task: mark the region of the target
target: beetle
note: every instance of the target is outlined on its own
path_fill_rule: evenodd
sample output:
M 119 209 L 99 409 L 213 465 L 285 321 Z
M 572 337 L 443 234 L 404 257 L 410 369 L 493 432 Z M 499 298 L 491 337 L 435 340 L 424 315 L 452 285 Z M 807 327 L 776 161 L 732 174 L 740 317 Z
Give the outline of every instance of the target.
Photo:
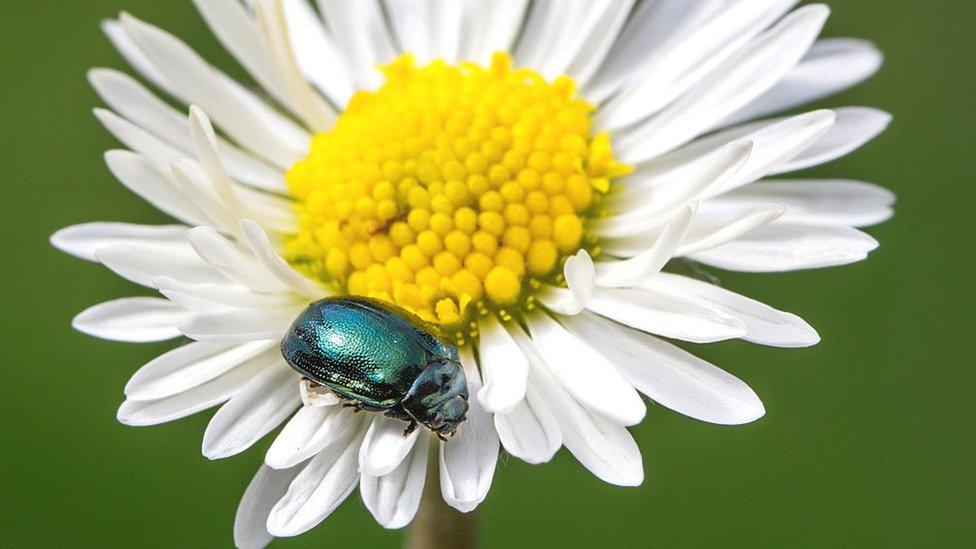
M 308 306 L 292 324 L 281 343 L 282 354 L 291 367 L 309 381 L 327 387 L 348 405 L 371 412 L 384 412 L 387 416 L 409 422 L 403 436 L 409 435 L 420 423 L 443 439 L 452 434 L 466 418 L 469 394 L 464 371 L 460 364 L 457 347 L 443 340 L 436 328 L 402 308 L 370 298 L 347 296 L 325 298 Z

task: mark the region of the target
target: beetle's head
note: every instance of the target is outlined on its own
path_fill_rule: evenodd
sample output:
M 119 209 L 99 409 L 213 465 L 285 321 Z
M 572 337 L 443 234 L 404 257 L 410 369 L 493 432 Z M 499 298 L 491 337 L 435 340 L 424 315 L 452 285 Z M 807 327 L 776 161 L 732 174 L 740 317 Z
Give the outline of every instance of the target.
M 466 419 L 469 395 L 464 371 L 457 362 L 447 359 L 438 359 L 431 362 L 416 380 L 402 402 L 402 406 L 415 420 L 436 433 L 442 438 L 454 432 L 460 423 Z

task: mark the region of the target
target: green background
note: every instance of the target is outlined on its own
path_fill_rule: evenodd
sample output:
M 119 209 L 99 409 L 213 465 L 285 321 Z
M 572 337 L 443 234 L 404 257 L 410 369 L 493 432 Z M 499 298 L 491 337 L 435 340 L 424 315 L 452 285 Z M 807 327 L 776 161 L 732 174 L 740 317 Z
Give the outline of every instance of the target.
M 563 450 L 551 464 L 534 467 L 503 457 L 482 513 L 485 547 L 812 546 L 976 546 L 976 495 L 976 370 L 973 363 L 974 247 L 974 70 L 976 10 L 970 0 L 836 0 L 826 35 L 871 38 L 886 52 L 886 65 L 873 80 L 824 104 L 876 106 L 895 114 L 889 132 L 851 156 L 815 171 L 815 175 L 858 178 L 885 184 L 900 197 L 896 218 L 870 231 L 883 245 L 869 260 L 850 267 L 779 275 L 721 275 L 726 286 L 800 314 L 820 330 L 824 342 L 809 350 L 777 350 L 735 342 L 695 350 L 748 381 L 763 399 L 768 415 L 752 425 L 732 428 L 702 424 L 654 405 L 634 433 L 643 451 L 647 480 L 640 488 L 615 488 L 594 479 Z M 2 317 L 0 544 L 12 546 L 229 546 L 235 507 L 268 442 L 241 456 L 213 463 L 200 456 L 200 441 L 209 413 L 155 428 L 127 428 L 114 421 L 124 382 L 135 369 L 168 346 L 119 344 L 88 338 L 68 328 L 71 317 L 91 304 L 138 291 L 99 266 L 68 258 L 49 247 L 47 237 L 59 227 L 95 219 L 161 223 L 165 219 L 116 183 L 101 160 L 102 151 L 119 147 L 89 113 L 100 102 L 84 80 L 91 66 L 124 67 L 96 23 L 121 8 L 178 33 L 219 66 L 232 66 L 189 3 L 148 0 L 4 0 L 0 8 L 0 54 L 2 61 L 0 154 Z M 306 536 L 278 543 L 287 547 L 396 547 L 401 533 L 380 529 L 354 495 L 325 523 Z

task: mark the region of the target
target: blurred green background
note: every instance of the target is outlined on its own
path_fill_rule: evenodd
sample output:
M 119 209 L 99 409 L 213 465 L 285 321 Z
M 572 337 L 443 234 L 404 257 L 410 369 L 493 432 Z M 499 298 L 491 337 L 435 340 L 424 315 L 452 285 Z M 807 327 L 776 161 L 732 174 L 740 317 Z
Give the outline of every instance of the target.
M 769 414 L 753 425 L 731 428 L 702 424 L 654 405 L 634 433 L 643 449 L 647 480 L 639 489 L 613 488 L 593 478 L 563 450 L 550 465 L 535 467 L 503 457 L 489 498 L 482 506 L 484 547 L 807 546 L 976 546 L 976 374 L 973 339 L 976 139 L 973 127 L 976 9 L 970 0 L 835 0 L 826 35 L 871 38 L 886 52 L 886 63 L 878 77 L 824 105 L 873 105 L 894 113 L 895 123 L 882 137 L 851 156 L 815 171 L 815 175 L 859 178 L 887 185 L 900 197 L 895 219 L 870 231 L 883 245 L 868 261 L 850 267 L 780 275 L 721 275 L 726 286 L 803 315 L 824 336 L 821 345 L 807 350 L 776 350 L 736 342 L 695 350 L 748 381 L 765 402 Z M 92 303 L 139 291 L 101 268 L 53 251 L 46 238 L 60 226 L 92 220 L 166 221 L 110 177 L 101 152 L 118 146 L 89 113 L 100 102 L 84 80 L 91 66 L 124 67 L 99 30 L 98 21 L 123 9 L 176 32 L 219 66 L 232 66 L 189 3 L 148 0 L 4 0 L 0 8 L 0 54 L 2 61 L 0 156 L 3 386 L 0 431 L 3 459 L 0 505 L 0 546 L 230 546 L 234 509 L 268 442 L 237 458 L 211 463 L 198 450 L 208 414 L 149 429 L 126 428 L 114 421 L 124 383 L 132 371 L 168 346 L 119 344 L 91 339 L 68 328 L 71 317 Z M 278 543 L 286 547 L 397 546 L 401 533 L 381 530 L 354 496 L 312 534 Z

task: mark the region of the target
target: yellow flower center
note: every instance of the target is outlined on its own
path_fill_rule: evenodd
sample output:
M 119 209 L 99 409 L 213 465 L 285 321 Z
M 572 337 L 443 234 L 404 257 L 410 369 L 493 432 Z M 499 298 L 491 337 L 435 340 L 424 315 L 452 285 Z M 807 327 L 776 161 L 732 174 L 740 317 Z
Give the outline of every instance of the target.
M 429 322 L 458 326 L 470 308 L 501 312 L 529 304 L 531 289 L 543 281 L 556 281 L 565 257 L 591 244 L 584 236 L 585 221 L 614 178 L 630 170 L 614 159 L 607 134 L 590 135 L 592 106 L 575 96 L 575 82 L 566 76 L 549 82 L 532 70 L 512 68 L 508 55 L 496 54 L 489 68 L 467 62 L 455 67 L 440 61 L 418 68 L 408 54 L 384 67 L 386 82 L 378 91 L 357 93 L 331 130 L 314 136 L 309 154 L 286 174 L 289 190 L 299 202 L 300 231 L 286 243 L 289 260 L 310 275 L 336 285 L 339 292 L 385 299 L 412 311 Z

